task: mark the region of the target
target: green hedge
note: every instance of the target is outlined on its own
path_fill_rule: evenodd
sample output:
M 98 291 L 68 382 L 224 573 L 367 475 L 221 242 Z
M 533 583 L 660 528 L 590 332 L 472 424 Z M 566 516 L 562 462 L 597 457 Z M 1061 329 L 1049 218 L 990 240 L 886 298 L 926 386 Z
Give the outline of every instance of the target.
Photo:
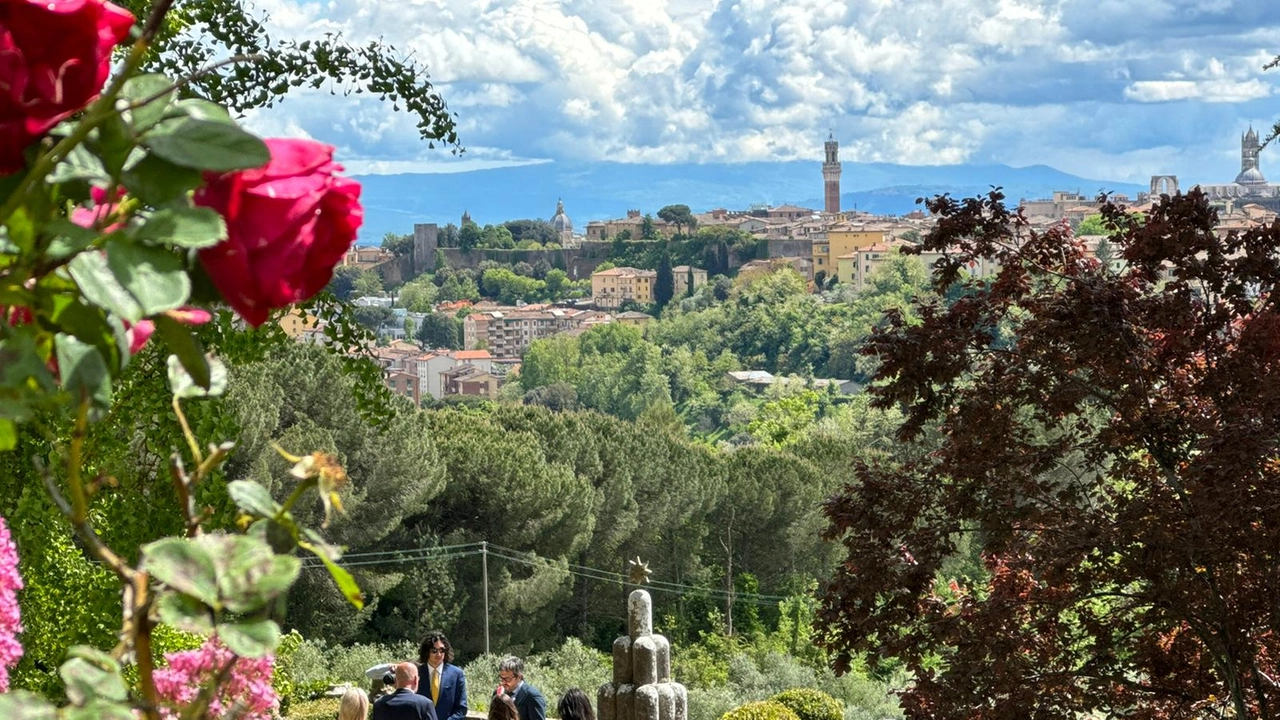
M 775 701 L 768 700 L 749 703 L 741 706 L 724 714 L 720 720 L 799 720 L 797 714 L 787 706 Z
M 340 705 L 340 698 L 334 697 L 327 697 L 314 700 L 293 703 L 284 716 L 290 720 L 336 720 Z
M 789 708 L 798 716 L 799 720 L 843 720 L 844 714 L 844 705 L 841 701 L 822 691 L 810 688 L 793 688 L 775 694 L 769 700 L 782 704 Z

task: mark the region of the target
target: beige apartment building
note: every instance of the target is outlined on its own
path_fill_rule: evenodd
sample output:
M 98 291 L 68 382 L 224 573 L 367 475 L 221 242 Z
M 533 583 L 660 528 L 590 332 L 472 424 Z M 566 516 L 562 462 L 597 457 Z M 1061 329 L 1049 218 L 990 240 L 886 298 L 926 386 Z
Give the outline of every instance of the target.
M 593 304 L 597 307 L 605 309 L 616 309 L 628 300 L 645 304 L 653 302 L 653 287 L 656 280 L 656 271 L 639 269 L 628 267 L 618 267 L 591 274 Z
M 827 231 L 825 239 L 814 239 L 812 246 L 813 268 L 815 275 L 821 271 L 827 278 L 838 272 L 838 259 L 861 249 L 886 242 L 886 233 L 882 230 L 853 229 L 848 227 L 834 226 Z
M 678 299 L 688 295 L 707 283 L 708 279 L 707 271 L 700 268 L 684 265 L 672 267 L 674 286 L 674 298 Z
M 494 358 L 503 359 L 519 358 L 533 341 L 571 330 L 582 329 L 612 320 L 608 315 L 590 310 L 558 308 L 541 308 L 535 309 L 507 308 L 469 314 L 463 321 L 464 347 L 470 351 L 484 346 Z
M 878 243 L 841 256 L 837 260 L 837 277 L 840 282 L 850 284 L 859 292 L 865 288 L 871 275 L 877 267 L 897 253 L 904 242 L 895 243 Z M 988 277 L 997 273 L 1000 268 L 999 263 L 991 259 L 977 259 L 966 269 L 968 273 L 976 277 Z M 928 251 L 916 256 L 932 276 L 937 262 L 945 256 L 941 251 Z

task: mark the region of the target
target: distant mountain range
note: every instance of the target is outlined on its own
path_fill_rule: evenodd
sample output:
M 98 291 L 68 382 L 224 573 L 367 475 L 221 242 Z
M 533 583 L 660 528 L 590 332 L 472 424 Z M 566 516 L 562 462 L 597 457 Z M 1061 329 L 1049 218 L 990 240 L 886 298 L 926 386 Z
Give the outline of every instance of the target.
M 643 165 L 616 163 L 548 163 L 456 173 L 357 176 L 362 183 L 366 216 L 359 243 L 376 245 L 387 232 L 410 234 L 415 223 L 458 223 L 464 210 L 480 225 L 524 218 L 550 219 L 560 198 L 579 232 L 589 220 L 622 217 L 629 208 L 651 213 L 668 204 L 684 203 L 698 213 L 715 208 L 744 209 L 753 204 L 779 205 L 789 203 L 821 210 L 822 185 L 819 162 Z M 842 207 L 882 214 L 904 214 L 916 208 L 915 198 L 945 193 L 962 198 L 987 193 L 992 186 L 1002 186 L 1009 201 L 1049 197 L 1054 190 L 1078 191 L 1090 195 L 1104 190 L 1133 196 L 1147 188 L 1136 184 L 1083 178 L 1041 165 L 1018 168 L 1002 165 L 915 166 L 845 162 L 842 175 Z

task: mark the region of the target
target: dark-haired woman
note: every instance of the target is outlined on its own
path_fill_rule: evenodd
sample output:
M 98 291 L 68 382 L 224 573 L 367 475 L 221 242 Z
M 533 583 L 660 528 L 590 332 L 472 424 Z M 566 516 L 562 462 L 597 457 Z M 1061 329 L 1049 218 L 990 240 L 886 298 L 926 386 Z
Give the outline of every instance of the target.
M 557 710 L 560 720 L 596 720 L 589 698 L 580 688 L 570 688 L 562 697 L 557 706 Z

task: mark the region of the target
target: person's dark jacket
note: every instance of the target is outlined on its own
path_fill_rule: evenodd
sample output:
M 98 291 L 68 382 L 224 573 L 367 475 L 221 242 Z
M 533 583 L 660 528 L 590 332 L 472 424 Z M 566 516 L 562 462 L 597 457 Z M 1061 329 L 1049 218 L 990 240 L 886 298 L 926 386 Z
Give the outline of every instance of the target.
M 449 663 L 443 663 L 438 701 L 435 701 L 435 709 L 439 720 L 465 720 L 468 711 L 466 678 L 464 672 L 456 666 Z M 417 692 L 421 695 L 431 698 L 430 674 L 432 670 L 428 664 L 418 665 L 420 678 Z
M 429 697 L 422 696 L 407 688 L 401 688 L 392 693 L 381 697 L 376 700 L 373 707 L 372 720 L 438 720 L 434 706 Z
M 513 697 L 513 701 L 519 713 L 520 720 L 546 720 L 546 702 L 544 697 L 538 689 L 526 682 L 522 682 Z

